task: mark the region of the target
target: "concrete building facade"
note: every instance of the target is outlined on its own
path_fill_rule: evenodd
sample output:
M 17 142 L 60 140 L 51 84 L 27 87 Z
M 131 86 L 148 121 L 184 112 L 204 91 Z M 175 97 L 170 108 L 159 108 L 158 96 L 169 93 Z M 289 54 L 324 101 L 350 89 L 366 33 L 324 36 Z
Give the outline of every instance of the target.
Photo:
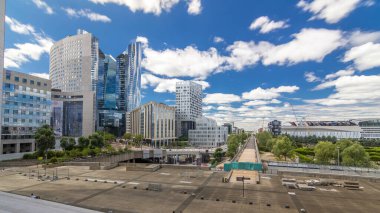
M 203 117 L 201 117 L 196 119 L 196 128 L 192 130 L 189 130 L 189 143 L 193 146 L 197 147 L 206 148 L 218 147 L 225 144 L 227 142 L 228 132 L 228 128 L 224 126 L 218 126 L 215 120 L 209 118 Z
M 177 129 L 176 133 L 177 137 L 184 136 L 188 136 L 188 130 L 195 128 L 195 122 L 197 118 L 202 117 L 202 100 L 203 96 L 202 85 L 196 83 L 192 81 L 181 81 L 176 83 L 176 115 Z
M 45 124 L 50 125 L 51 113 L 51 85 L 50 80 L 26 74 L 8 70 L 5 71 L 3 75 L 2 112 L 2 125 L 0 153 L 5 154 L 19 153 L 36 151 L 35 150 L 34 132 L 40 127 Z
M 129 127 L 128 132 L 134 135 L 140 134 L 144 136 L 145 142 L 149 144 L 154 147 L 168 146 L 174 142 L 176 137 L 175 136 L 175 108 L 166 105 L 161 103 L 150 102 L 135 109 L 128 113 L 129 115 L 127 120 L 128 122 L 127 127 Z
M 50 54 L 50 64 L 49 75 L 52 82 L 52 88 L 55 89 L 54 100 L 63 102 L 63 117 L 75 117 L 75 120 L 64 120 L 66 123 L 66 131 L 62 131 L 63 136 L 87 136 L 91 134 L 95 131 L 96 117 L 96 88 L 98 79 L 99 47 L 98 40 L 92 34 L 82 30 L 78 30 L 77 35 L 69 36 L 57 42 L 51 47 Z M 78 126 L 78 122 L 82 122 L 81 129 L 75 130 L 73 128 Z M 64 113 L 66 112 L 71 113 L 71 115 Z M 73 114 L 74 109 L 75 115 Z

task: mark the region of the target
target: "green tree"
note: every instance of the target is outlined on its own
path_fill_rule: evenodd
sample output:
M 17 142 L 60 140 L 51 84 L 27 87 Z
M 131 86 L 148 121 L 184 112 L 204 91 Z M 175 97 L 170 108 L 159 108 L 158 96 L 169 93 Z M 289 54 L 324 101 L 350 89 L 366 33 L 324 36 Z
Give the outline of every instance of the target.
M 272 152 L 275 156 L 281 159 L 283 156 L 285 159 L 286 162 L 287 157 L 291 157 L 293 148 L 291 140 L 287 137 L 285 136 L 281 136 L 277 138 L 275 144 L 273 145 Z
M 55 138 L 53 129 L 48 125 L 43 125 L 42 127 L 38 128 L 35 134 L 35 140 L 38 152 L 43 155 L 46 155 L 48 150 L 49 149 L 53 149 L 55 145 Z
M 231 158 L 233 158 L 237 152 L 239 145 L 239 141 L 236 135 L 231 135 L 228 137 L 227 144 L 227 156 Z
M 108 132 L 104 131 L 97 131 L 97 133 L 103 137 L 105 141 L 106 142 L 110 142 L 115 141 L 116 137 L 116 136 Z
M 78 143 L 79 148 L 83 149 L 88 147 L 90 144 L 89 139 L 87 137 L 81 136 L 80 138 L 79 136 Z
M 142 150 L 142 143 L 144 139 L 144 136 L 140 134 L 136 135 L 133 137 L 134 142 L 137 147 L 141 147 Z
M 217 163 L 218 161 L 218 163 L 222 161 L 222 157 L 224 156 L 223 150 L 221 148 L 217 148 L 214 153 L 213 156 L 216 161 Z
M 256 134 L 256 138 L 258 142 L 259 149 L 260 149 L 264 151 L 269 151 L 272 149 L 268 149 L 267 143 L 273 138 L 272 134 L 270 132 L 264 131 L 265 132 L 261 132 Z
M 356 143 L 352 145 L 343 150 L 342 156 L 343 162 L 342 160 L 343 165 L 350 166 L 370 166 L 370 160 L 369 155 L 365 150 L 363 146 L 357 143 Z
M 335 150 L 335 146 L 333 143 L 326 141 L 320 141 L 314 148 L 315 158 L 318 163 L 325 164 L 329 164 L 334 158 Z
M 103 148 L 105 144 L 104 141 L 103 137 L 97 133 L 93 133 L 93 134 L 89 136 L 89 140 L 90 148 L 94 149 L 95 148 Z
M 61 138 L 60 142 L 60 146 L 65 152 L 67 150 L 68 144 L 68 138 L 64 137 L 62 138 Z

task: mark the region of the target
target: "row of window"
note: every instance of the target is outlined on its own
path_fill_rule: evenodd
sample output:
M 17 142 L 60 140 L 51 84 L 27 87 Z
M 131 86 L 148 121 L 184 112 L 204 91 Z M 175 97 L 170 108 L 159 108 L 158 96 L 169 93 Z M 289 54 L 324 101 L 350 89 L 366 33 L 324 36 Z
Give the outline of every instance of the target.
M 29 83 L 30 85 L 34 85 L 36 84 L 37 86 L 41 86 L 43 83 L 43 87 L 44 85 L 46 88 L 47 84 L 46 82 L 42 83 L 38 81 L 36 82 L 33 80 L 29 80 Z M 8 72 L 6 74 L 6 80 L 11 80 L 11 74 L 12 73 Z M 28 83 L 28 79 L 24 78 L 23 77 L 21 82 L 25 84 L 27 84 Z M 20 77 L 18 76 L 14 76 L 14 81 L 19 82 L 20 82 Z

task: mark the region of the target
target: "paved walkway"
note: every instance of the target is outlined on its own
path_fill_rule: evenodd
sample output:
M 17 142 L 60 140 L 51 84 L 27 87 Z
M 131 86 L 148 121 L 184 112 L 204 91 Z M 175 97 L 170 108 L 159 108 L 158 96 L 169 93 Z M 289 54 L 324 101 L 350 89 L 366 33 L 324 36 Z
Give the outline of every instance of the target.
M 65 213 L 69 212 L 84 213 L 98 213 L 98 211 L 95 211 L 63 204 L 39 199 L 36 199 L 19 195 L 12 194 L 3 192 L 0 192 L 0 213 L 22 212 L 27 213 L 36 213 L 34 212 L 43 213 Z
M 257 161 L 256 152 L 254 143 L 254 137 L 250 137 L 247 142 L 247 144 L 245 148 L 241 154 L 238 160 L 238 162 L 251 162 L 256 163 Z M 238 177 L 246 177 L 251 179 L 244 181 L 252 184 L 256 184 L 256 181 L 258 181 L 258 173 L 257 171 L 237 170 L 233 170 L 230 180 L 230 182 L 237 182 L 236 179 Z

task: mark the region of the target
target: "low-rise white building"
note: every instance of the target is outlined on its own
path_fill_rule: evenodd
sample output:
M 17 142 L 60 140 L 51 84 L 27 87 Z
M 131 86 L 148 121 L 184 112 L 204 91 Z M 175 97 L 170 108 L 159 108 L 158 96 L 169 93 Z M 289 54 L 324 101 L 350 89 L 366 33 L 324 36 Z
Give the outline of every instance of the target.
M 224 126 L 218 126 L 215 120 L 209 118 L 203 117 L 196 119 L 196 128 L 192 130 L 189 130 L 188 136 L 189 142 L 192 146 L 205 148 L 218 147 L 225 144 L 227 140 L 228 134 L 228 128 Z

